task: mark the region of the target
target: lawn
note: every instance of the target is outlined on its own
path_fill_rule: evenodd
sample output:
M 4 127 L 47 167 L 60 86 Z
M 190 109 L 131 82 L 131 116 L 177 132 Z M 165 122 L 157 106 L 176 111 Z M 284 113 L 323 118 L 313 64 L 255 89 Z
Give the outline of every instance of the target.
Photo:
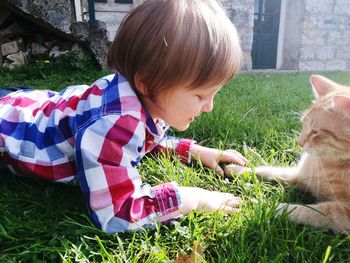
M 226 216 L 218 212 L 206 213 L 192 213 L 178 221 L 153 229 L 110 235 L 105 234 L 94 227 L 89 218 L 80 189 L 73 186 L 49 183 L 15 176 L 6 171 L 1 171 L 0 182 L 0 262 L 173 262 L 179 254 L 191 252 L 194 242 L 198 243 L 204 254 L 205 262 L 350 262 L 350 237 L 343 235 L 337 235 L 325 229 L 315 229 L 290 222 L 286 216 L 275 216 L 274 209 L 279 202 L 306 202 L 312 200 L 309 196 L 299 192 L 290 187 L 285 189 L 279 184 L 262 181 L 254 176 L 230 177 L 223 178 L 198 164 L 186 167 L 176 159 L 170 159 L 165 156 L 159 156 L 154 158 L 144 158 L 139 168 L 144 181 L 153 185 L 173 180 L 182 185 L 195 186 L 229 192 L 242 197 L 246 202 L 240 213 L 230 216 Z M 234 148 L 245 154 L 251 161 L 251 166 L 266 164 L 288 166 L 296 163 L 301 150 L 296 141 L 300 126 L 299 114 L 310 105 L 313 98 L 308 79 L 311 73 L 295 73 L 283 74 L 261 73 L 259 74 L 242 74 L 219 92 L 215 100 L 214 111 L 203 115 L 184 133 L 170 132 L 178 136 L 192 138 L 204 145 L 223 148 Z M 107 73 L 93 69 L 58 70 L 41 65 L 36 67 L 12 71 L 0 70 L 0 86 L 25 86 L 60 90 L 67 85 L 88 83 Z M 322 73 L 328 77 L 342 83 L 350 83 L 350 73 Z

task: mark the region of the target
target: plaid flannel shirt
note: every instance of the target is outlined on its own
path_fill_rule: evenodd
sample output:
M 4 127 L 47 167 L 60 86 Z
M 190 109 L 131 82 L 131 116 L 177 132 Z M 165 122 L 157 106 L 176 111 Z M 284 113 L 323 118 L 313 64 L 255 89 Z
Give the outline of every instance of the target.
M 169 127 L 161 120 L 154 122 L 150 115 L 142 105 L 129 83 L 119 74 L 107 76 L 98 80 L 90 86 L 82 85 L 68 87 L 59 93 L 47 90 L 27 90 L 14 92 L 0 99 L 0 149 L 3 161 L 14 172 L 24 175 L 35 176 L 46 180 L 66 183 L 78 181 L 83 192 L 91 218 L 97 227 L 109 233 L 132 230 L 148 226 L 180 216 L 182 203 L 177 184 L 172 182 L 152 187 L 148 184 L 142 184 L 140 176 L 136 168 L 142 157 L 157 147 L 173 148 L 185 161 L 189 161 L 189 147 L 193 141 L 166 136 L 166 132 Z

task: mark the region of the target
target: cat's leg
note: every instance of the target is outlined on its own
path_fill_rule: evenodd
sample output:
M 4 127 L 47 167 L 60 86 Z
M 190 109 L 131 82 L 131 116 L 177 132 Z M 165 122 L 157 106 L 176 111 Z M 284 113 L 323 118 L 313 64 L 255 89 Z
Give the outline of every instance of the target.
M 350 231 L 350 208 L 343 203 L 334 201 L 330 201 L 311 205 L 284 204 L 280 204 L 277 208 L 277 213 L 280 214 L 284 211 L 288 212 L 288 217 L 293 221 L 300 224 L 303 224 L 319 228 L 325 227 L 331 229 L 336 232 L 349 233 Z
M 269 181 L 277 180 L 281 182 L 282 184 L 287 185 L 294 185 L 298 183 L 299 173 L 299 168 L 297 167 L 278 167 L 264 166 L 256 167 L 252 169 L 247 167 L 243 167 L 236 165 L 228 165 L 224 168 L 226 173 L 231 173 L 242 174 L 245 172 L 250 172 L 248 173 L 254 172 L 260 177 Z
M 287 185 L 296 185 L 298 182 L 299 175 L 299 171 L 298 167 L 277 167 L 261 166 L 255 168 L 254 171 L 258 176 L 265 179 L 270 181 L 277 180 L 281 182 L 282 184 Z

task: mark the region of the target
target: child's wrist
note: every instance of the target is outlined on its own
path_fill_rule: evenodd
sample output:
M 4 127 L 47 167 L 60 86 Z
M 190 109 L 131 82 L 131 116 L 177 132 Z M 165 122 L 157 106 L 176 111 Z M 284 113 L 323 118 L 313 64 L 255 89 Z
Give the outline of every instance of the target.
M 192 155 L 191 150 L 192 146 L 196 144 L 196 142 L 192 140 L 188 139 L 181 139 L 178 144 L 177 143 L 176 150 L 177 154 L 181 157 L 181 161 L 185 163 L 191 163 L 192 159 Z
M 185 215 L 189 213 L 189 212 L 193 210 L 197 210 L 199 205 L 198 193 L 197 193 L 200 188 L 192 187 L 179 187 L 179 192 L 181 196 L 183 205 L 182 209 L 182 213 Z
M 200 148 L 203 147 L 197 144 L 193 143 L 190 147 L 189 151 L 191 156 L 191 158 L 196 160 L 200 159 Z

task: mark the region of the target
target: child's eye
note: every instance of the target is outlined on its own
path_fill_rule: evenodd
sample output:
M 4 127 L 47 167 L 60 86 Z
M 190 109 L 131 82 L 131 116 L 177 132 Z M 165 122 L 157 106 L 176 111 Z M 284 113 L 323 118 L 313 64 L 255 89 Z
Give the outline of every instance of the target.
M 204 97 L 200 95 L 196 95 L 199 100 L 204 100 L 205 98 Z

